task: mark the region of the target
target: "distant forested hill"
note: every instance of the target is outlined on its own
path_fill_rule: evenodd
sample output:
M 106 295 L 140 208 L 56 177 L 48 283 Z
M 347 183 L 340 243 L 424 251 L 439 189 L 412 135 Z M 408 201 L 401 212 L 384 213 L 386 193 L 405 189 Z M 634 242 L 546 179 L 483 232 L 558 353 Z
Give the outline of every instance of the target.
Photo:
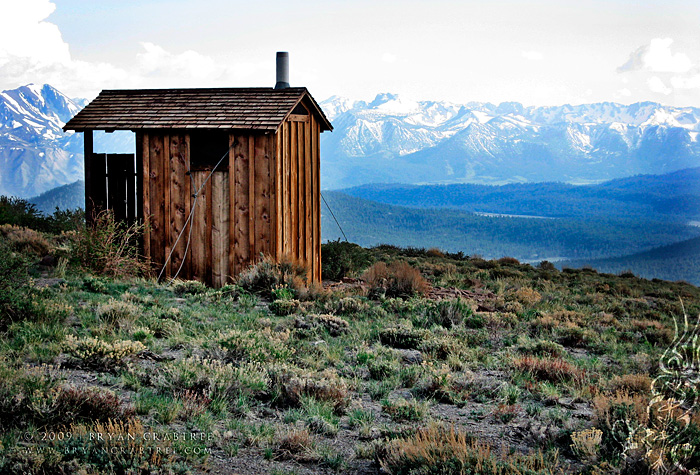
M 70 184 L 57 187 L 47 191 L 35 197 L 28 199 L 29 202 L 34 203 L 39 211 L 45 214 L 52 214 L 57 207 L 63 210 L 68 209 L 84 208 L 85 204 L 84 195 L 85 197 L 85 188 L 84 181 L 77 181 Z
M 654 215 L 661 219 L 676 218 L 695 218 L 700 216 L 700 168 L 694 168 L 663 175 L 646 175 L 614 180 L 596 185 L 573 185 L 561 183 L 534 183 L 497 186 L 465 184 L 441 185 L 367 185 L 341 190 L 345 193 L 357 197 L 388 204 L 413 207 L 448 208 L 460 209 L 465 211 L 537 216 L 562 217 L 619 216 L 647 218 Z
M 679 280 L 700 284 L 700 229 L 686 224 L 692 213 L 680 212 L 676 214 L 650 213 L 645 216 L 641 210 L 650 203 L 646 195 L 653 194 L 661 201 L 663 194 L 672 202 L 679 204 L 678 195 L 689 197 L 686 202 L 695 207 L 696 171 L 688 170 L 663 177 L 638 177 L 597 185 L 627 199 L 610 200 L 606 208 L 592 196 L 587 204 L 584 193 L 571 200 L 569 210 L 580 210 L 572 216 L 552 218 L 526 218 L 478 215 L 462 209 L 395 206 L 359 198 L 340 192 L 327 191 L 323 193 L 350 241 L 366 246 L 385 243 L 426 248 L 436 247 L 449 251 L 494 258 L 509 256 L 528 261 L 570 259 L 562 264 L 572 268 L 589 265 L 606 272 L 615 273 L 630 269 L 639 276 Z M 52 213 L 56 206 L 66 210 L 84 206 L 84 183 L 80 181 L 48 191 L 30 200 L 43 212 Z M 343 236 L 326 208 L 322 205 L 322 240 L 335 240 Z M 529 213 L 522 207 L 502 207 L 492 208 L 492 212 L 543 216 L 551 213 L 540 207 Z M 425 193 L 426 200 L 420 204 L 438 203 L 437 198 L 448 200 L 451 196 L 443 192 L 446 187 L 437 187 L 431 202 L 426 187 L 413 187 Z M 498 191 L 510 187 L 483 187 L 465 185 L 469 188 L 483 188 L 490 192 L 482 196 L 497 196 Z M 519 194 L 522 202 L 532 198 L 537 194 L 531 187 Z M 553 196 L 551 190 L 568 185 L 542 184 L 544 195 Z M 634 203 L 635 196 L 639 205 L 636 211 L 624 212 L 624 203 Z M 389 190 L 408 190 L 412 187 L 389 186 Z M 592 210 L 596 206 L 604 207 L 596 217 Z M 510 194 L 511 203 L 517 203 L 517 195 Z M 587 187 L 572 187 L 576 192 Z M 379 190 L 379 186 L 364 188 Z M 549 201 L 541 197 L 545 206 Z
M 323 192 L 350 241 L 366 246 L 387 243 L 403 246 L 436 247 L 450 251 L 462 251 L 468 254 L 479 254 L 489 258 L 511 256 L 524 260 L 553 259 L 559 258 L 591 259 L 629 254 L 664 244 L 673 243 L 700 235 L 700 229 L 680 223 L 671 223 L 650 219 L 618 217 L 564 218 L 529 218 L 480 216 L 460 210 L 399 207 L 358 198 L 340 192 Z M 334 240 L 342 237 L 338 228 L 329 215 L 327 209 L 323 208 L 323 240 Z
M 625 271 L 630 271 L 638 276 L 648 278 L 658 278 L 668 280 L 683 280 L 700 286 L 700 238 L 694 238 L 674 244 L 660 247 L 644 252 L 616 258 L 562 262 L 561 265 L 567 267 L 577 267 L 590 266 L 602 272 L 618 274 Z

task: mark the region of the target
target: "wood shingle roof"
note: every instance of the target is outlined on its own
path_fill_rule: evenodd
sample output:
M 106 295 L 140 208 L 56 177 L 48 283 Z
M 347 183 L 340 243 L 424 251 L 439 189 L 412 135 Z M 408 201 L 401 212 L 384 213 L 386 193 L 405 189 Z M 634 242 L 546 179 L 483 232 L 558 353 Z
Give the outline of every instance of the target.
M 275 89 L 271 88 L 208 88 L 204 89 L 154 89 L 132 90 L 104 90 L 62 128 L 75 131 L 94 130 L 180 129 L 208 128 L 274 131 L 305 97 L 313 112 L 318 116 L 322 130 L 332 130 L 332 126 L 306 88 Z

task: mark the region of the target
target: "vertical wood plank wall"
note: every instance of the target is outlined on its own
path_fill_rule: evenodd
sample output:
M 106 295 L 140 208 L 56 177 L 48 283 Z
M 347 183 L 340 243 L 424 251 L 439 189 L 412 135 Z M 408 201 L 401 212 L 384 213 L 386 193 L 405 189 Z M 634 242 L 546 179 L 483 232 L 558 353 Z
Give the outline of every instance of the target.
M 171 131 L 167 133 L 143 131 L 139 148 L 142 152 L 143 215 L 151 223 L 144 238 L 144 251 L 158 274 L 171 251 L 172 255 L 162 275 L 173 276 L 182 265 L 179 278 L 196 279 L 217 287 L 233 281 L 234 277 L 263 255 L 272 255 L 276 260 L 289 255 L 307 267 L 307 276 L 311 281 L 320 282 L 320 250 L 319 163 L 318 144 L 320 129 L 312 114 L 307 121 L 284 121 L 277 134 L 231 135 L 228 165 L 214 172 L 195 200 L 193 196 L 209 176 L 209 170 L 193 171 L 188 175 L 191 159 L 189 134 Z M 190 229 L 186 222 L 193 206 L 194 210 L 189 249 L 183 263 Z
M 277 165 L 274 179 L 275 189 L 278 193 L 276 200 L 276 223 L 273 227 L 277 232 L 276 239 L 276 258 L 286 256 L 294 258 L 306 267 L 308 280 L 320 283 L 321 275 L 320 197 L 320 164 L 319 143 L 320 127 L 312 113 L 305 120 L 287 120 L 280 126 L 276 140 L 276 157 Z

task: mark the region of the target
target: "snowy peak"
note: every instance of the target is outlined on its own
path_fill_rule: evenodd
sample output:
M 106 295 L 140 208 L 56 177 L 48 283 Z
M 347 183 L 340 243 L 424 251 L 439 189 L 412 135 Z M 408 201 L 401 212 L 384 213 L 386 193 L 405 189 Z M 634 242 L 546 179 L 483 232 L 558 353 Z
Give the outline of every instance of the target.
M 79 106 L 72 100 L 54 88 L 49 85 L 38 86 L 30 84 L 13 90 L 6 90 L 0 93 L 0 127 L 5 128 L 16 129 L 22 126 L 32 129 L 35 133 L 54 135 L 62 135 L 61 127 L 80 110 Z
M 357 101 L 335 95 L 319 103 L 328 119 L 332 121 L 341 114 L 357 106 Z
M 431 183 L 457 183 L 461 182 L 500 183 L 514 181 L 566 181 L 574 183 L 593 182 L 641 173 L 658 173 L 700 165 L 700 109 L 689 107 L 673 107 L 650 102 L 625 105 L 610 102 L 542 107 L 526 106 L 516 102 L 455 104 L 442 101 L 412 101 L 391 93 L 380 93 L 370 102 L 354 102 L 335 97 L 320 103 L 323 108 L 331 111 L 335 128 L 333 134 L 322 136 L 324 158 L 333 165 L 324 167 L 324 186 L 334 188 L 376 182 Z
M 48 84 L 42 86 L 30 84 L 16 89 L 0 91 L 0 193 L 26 197 L 40 193 L 54 187 L 81 179 L 83 174 L 81 141 L 75 134 L 63 132 L 62 126 L 81 109 L 75 102 Z

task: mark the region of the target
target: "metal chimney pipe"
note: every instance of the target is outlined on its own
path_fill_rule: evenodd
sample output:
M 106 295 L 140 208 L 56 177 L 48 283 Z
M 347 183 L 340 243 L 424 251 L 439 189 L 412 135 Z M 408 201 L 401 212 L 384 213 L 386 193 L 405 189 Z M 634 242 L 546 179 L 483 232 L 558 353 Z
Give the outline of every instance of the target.
M 289 52 L 276 52 L 276 83 L 274 89 L 282 89 L 290 87 L 289 82 Z

